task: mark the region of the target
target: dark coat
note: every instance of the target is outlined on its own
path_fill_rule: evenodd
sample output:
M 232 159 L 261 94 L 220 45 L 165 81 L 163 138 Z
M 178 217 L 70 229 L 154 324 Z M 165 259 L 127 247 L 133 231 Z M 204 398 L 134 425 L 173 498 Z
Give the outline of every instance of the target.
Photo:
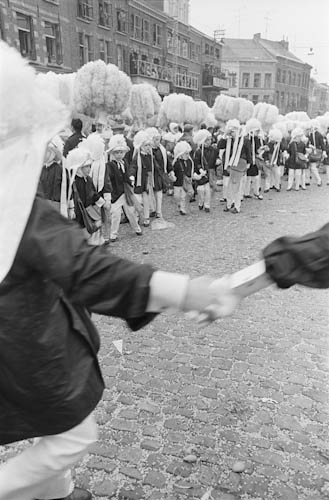
M 125 319 L 132 330 L 141 328 L 156 316 L 145 312 L 149 295 L 149 284 L 153 271 L 149 265 L 137 265 L 113 255 L 103 248 L 88 246 L 81 231 L 75 223 L 64 218 L 45 200 L 36 199 L 24 234 L 12 267 L 6 278 L 0 284 L 0 445 L 32 437 L 62 433 L 77 425 L 92 412 L 102 395 L 104 384 L 97 359 L 99 344 L 99 335 L 87 311 Z
M 183 160 L 182 158 L 178 158 L 174 164 L 173 169 L 176 179 L 176 181 L 174 181 L 174 186 L 179 187 L 183 186 L 184 179 L 184 175 L 185 176 L 191 179 L 193 165 L 191 159 Z
M 90 176 L 84 177 L 76 176 L 74 182 L 78 192 L 81 201 L 84 207 L 87 207 L 95 204 L 101 197 L 101 193 L 98 193 L 94 185 L 92 180 Z M 75 208 L 76 220 L 81 227 L 85 227 L 82 215 L 78 205 L 75 193 L 73 193 L 73 196 Z
M 40 177 L 39 186 L 40 191 L 42 192 L 45 198 L 51 201 L 60 202 L 61 194 L 62 172 L 62 167 L 60 163 L 55 162 L 48 166 L 43 166 Z
M 69 152 L 70 151 L 76 147 L 78 146 L 78 144 L 86 137 L 80 132 L 76 132 L 70 136 L 66 141 L 63 150 L 63 156 L 66 157 Z
M 288 162 L 288 168 L 291 169 L 301 169 L 301 166 L 296 164 L 296 153 L 299 152 L 305 154 L 306 154 L 306 147 L 304 142 L 302 141 L 297 142 L 295 141 L 291 141 L 288 148 L 289 157 Z
M 114 159 L 107 164 L 112 187 L 112 195 L 111 200 L 114 204 L 124 193 L 124 183 L 131 185 L 131 182 L 129 178 L 128 168 L 126 163 L 123 159 L 125 169 L 124 173 L 118 163 Z
M 138 165 L 137 164 L 137 154 L 134 158 L 130 166 L 130 175 L 133 175 L 135 178 L 135 190 L 134 190 L 136 194 L 141 194 L 144 192 L 148 192 L 148 174 L 152 172 L 152 159 L 151 154 L 141 154 L 142 169 L 141 180 L 141 186 L 137 186 Z
M 203 168 L 207 170 L 216 168 L 216 161 L 218 157 L 218 150 L 216 145 L 209 145 L 211 146 L 204 147 L 203 150 L 203 156 L 202 153 L 202 149 L 201 147 L 197 149 L 196 150 L 194 154 L 194 163 L 197 168 L 200 164 L 202 169 Z
M 315 130 L 313 135 L 313 133 L 312 133 L 308 135 L 309 143 L 314 146 L 318 149 L 325 150 L 324 138 L 323 137 L 321 133 L 317 130 Z M 315 140 L 315 145 L 314 142 L 314 138 Z

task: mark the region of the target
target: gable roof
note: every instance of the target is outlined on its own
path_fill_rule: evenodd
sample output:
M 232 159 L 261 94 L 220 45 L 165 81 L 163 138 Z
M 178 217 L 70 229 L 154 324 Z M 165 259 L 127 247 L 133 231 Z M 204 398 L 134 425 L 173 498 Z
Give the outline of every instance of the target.
M 257 61 L 276 62 L 276 58 L 265 48 L 253 39 L 238 39 L 228 38 L 224 40 L 224 44 L 222 50 L 222 60 L 243 61 Z
M 280 41 L 273 41 L 265 39 L 260 38 L 259 43 L 275 57 L 282 57 L 299 63 L 303 64 L 305 63 L 298 58 L 291 52 L 284 47 Z

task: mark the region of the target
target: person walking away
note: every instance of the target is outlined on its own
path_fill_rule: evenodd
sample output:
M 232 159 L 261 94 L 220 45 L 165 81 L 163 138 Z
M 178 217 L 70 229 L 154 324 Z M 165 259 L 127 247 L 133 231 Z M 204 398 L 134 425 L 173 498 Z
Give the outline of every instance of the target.
M 299 191 L 300 185 L 303 190 L 306 190 L 305 179 L 305 171 L 307 167 L 306 145 L 303 139 L 304 135 L 304 131 L 299 127 L 297 127 L 291 131 L 291 139 L 288 148 L 288 152 L 289 156 L 287 164 L 288 166 L 288 182 L 287 191 L 291 191 L 295 182 L 295 191 Z
M 206 129 L 202 129 L 194 133 L 193 140 L 197 147 L 193 157 L 194 165 L 193 179 L 197 182 L 198 204 L 199 210 L 205 209 L 205 212 L 210 212 L 211 194 L 209 176 L 209 167 L 205 153 L 205 148 L 211 145 L 211 134 Z
M 110 160 L 108 164 L 108 168 L 112 189 L 111 220 L 111 230 L 110 241 L 114 242 L 117 240 L 120 224 L 122 208 L 123 208 L 127 217 L 131 227 L 138 236 L 142 235 L 142 231 L 138 223 L 137 217 L 134 206 L 131 201 L 128 191 L 133 191 L 133 183 L 134 177 L 130 178 L 129 171 L 129 167 L 124 158 L 129 149 L 123 135 L 115 135 L 110 139 L 109 148 Z
M 263 146 L 263 142 L 261 138 L 262 130 L 260 121 L 254 118 L 250 118 L 246 123 L 245 128 L 245 133 L 247 134 L 251 144 L 251 150 L 252 160 L 247 172 L 244 189 L 244 198 L 251 198 L 251 190 L 253 191 L 253 195 L 256 199 L 260 200 L 264 199 L 261 193 L 261 167 L 263 163 L 261 156 L 261 152 L 260 148 Z
M 78 146 L 78 145 L 85 137 L 82 133 L 83 124 L 81 120 L 78 118 L 74 119 L 72 119 L 71 124 L 71 128 L 73 132 L 73 134 L 69 137 L 65 143 L 63 151 L 63 156 L 66 157 L 69 152 L 73 149 Z
M 311 149 L 309 156 L 309 170 L 305 170 L 306 176 L 306 182 L 311 184 L 311 176 L 316 182 L 318 187 L 321 187 L 322 181 L 318 169 L 322 159 L 325 148 L 323 136 L 319 130 L 320 128 L 320 123 L 316 120 L 311 120 L 309 132 L 307 136 L 308 140 L 307 147 Z
M 179 211 L 182 216 L 186 215 L 186 197 L 194 195 L 192 184 L 193 166 L 193 162 L 190 156 L 192 150 L 190 145 L 185 140 L 177 143 L 174 149 L 173 171 L 168 175 L 172 175 L 174 188 L 174 198 L 177 203 Z

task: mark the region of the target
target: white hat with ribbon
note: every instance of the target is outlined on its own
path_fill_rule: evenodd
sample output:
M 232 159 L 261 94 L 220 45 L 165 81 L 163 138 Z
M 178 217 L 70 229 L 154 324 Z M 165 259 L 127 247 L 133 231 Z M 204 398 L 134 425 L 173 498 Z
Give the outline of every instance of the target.
M 36 73 L 14 48 L 9 47 L 5 42 L 0 41 L 0 59 L 1 63 L 0 76 L 0 173 L 1 177 L 0 188 L 0 282 L 6 277 L 12 265 L 31 212 L 37 189 L 46 149 L 48 142 L 68 124 L 69 118 L 68 111 L 63 104 L 46 91 L 40 87 L 36 80 Z

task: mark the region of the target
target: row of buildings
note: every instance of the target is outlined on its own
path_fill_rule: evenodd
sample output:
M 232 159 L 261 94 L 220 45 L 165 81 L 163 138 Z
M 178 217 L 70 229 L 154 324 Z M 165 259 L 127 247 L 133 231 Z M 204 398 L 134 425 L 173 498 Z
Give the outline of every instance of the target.
M 11 45 L 16 46 L 38 71 L 73 72 L 87 62 L 99 59 L 115 64 L 129 75 L 134 83 L 147 82 L 155 86 L 162 97 L 173 92 L 181 92 L 205 101 L 211 106 L 219 92 L 247 98 L 255 102 L 266 102 L 276 104 L 282 114 L 297 110 L 308 111 L 313 117 L 329 109 L 329 88 L 324 84 L 319 84 L 310 78 L 311 66 L 298 59 L 289 49 L 288 40 L 270 41 L 257 34 L 251 40 L 241 39 L 223 39 L 220 32 L 211 37 L 201 32 L 189 24 L 189 0 L 0 0 L 0 36 Z

